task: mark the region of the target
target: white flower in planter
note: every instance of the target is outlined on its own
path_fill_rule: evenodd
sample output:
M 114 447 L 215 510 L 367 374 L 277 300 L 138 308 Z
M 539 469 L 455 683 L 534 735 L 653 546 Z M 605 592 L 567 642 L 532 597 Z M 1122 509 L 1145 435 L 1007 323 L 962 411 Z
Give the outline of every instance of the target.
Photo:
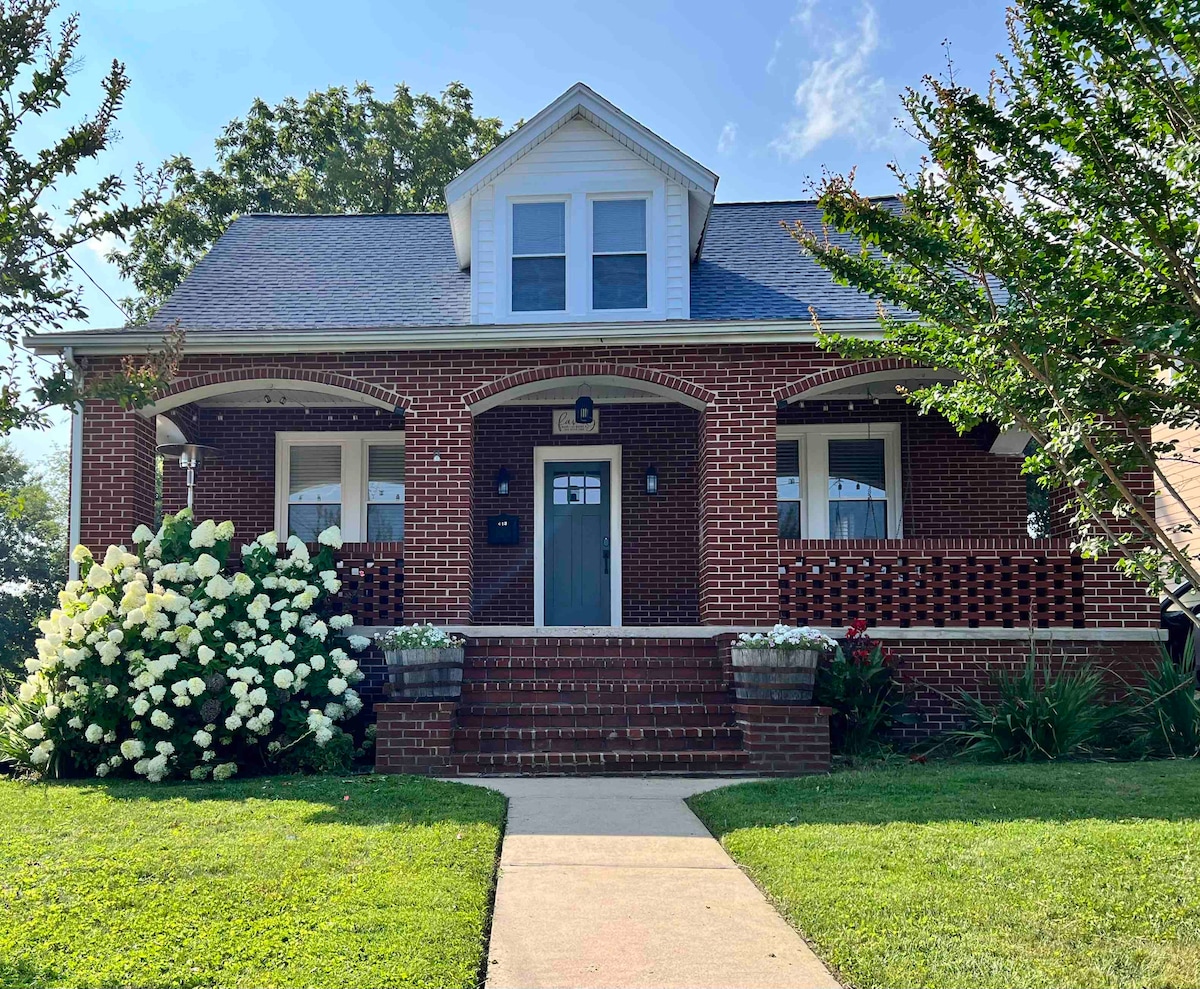
M 778 624 L 766 632 L 741 633 L 738 637 L 736 645 L 745 648 L 813 650 L 823 652 L 830 652 L 837 648 L 836 641 L 818 630 L 808 627 L 795 627 Z

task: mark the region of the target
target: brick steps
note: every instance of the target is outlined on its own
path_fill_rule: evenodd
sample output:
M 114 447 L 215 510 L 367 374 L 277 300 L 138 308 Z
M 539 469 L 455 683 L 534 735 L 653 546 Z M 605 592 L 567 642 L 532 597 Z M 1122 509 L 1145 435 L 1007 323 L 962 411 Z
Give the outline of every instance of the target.
M 686 773 L 749 772 L 748 758 L 743 751 L 664 751 L 656 752 L 619 750 L 600 752 L 547 752 L 457 753 L 453 755 L 453 765 L 459 773 L 580 774 L 627 773 Z
M 537 703 L 496 704 L 468 703 L 463 701 L 458 710 L 458 725 L 463 728 L 491 727 L 550 728 L 574 727 L 589 728 L 656 727 L 716 727 L 729 725 L 734 721 L 729 703 L 711 704 L 635 704 L 561 703 L 557 704 Z
M 694 751 L 725 751 L 741 749 L 742 733 L 739 728 L 719 726 L 689 727 L 665 727 L 602 728 L 598 727 L 517 728 L 513 727 L 485 728 L 459 728 L 454 734 L 453 750 L 460 753 L 534 753 L 547 752 L 580 753 L 634 752 L 655 753 Z
M 663 680 L 710 680 L 723 685 L 725 677 L 722 665 L 716 657 L 666 658 L 635 658 L 627 660 L 611 657 L 564 657 L 555 659 L 519 657 L 468 659 L 464 669 L 464 680 L 510 679 L 515 680 L 636 680 L 640 679 Z
M 668 682 L 655 684 L 643 682 L 550 682 L 533 681 L 527 683 L 475 682 L 463 684 L 462 704 L 583 704 L 594 703 L 627 706 L 682 704 L 714 704 L 729 703 L 729 690 L 702 683 Z

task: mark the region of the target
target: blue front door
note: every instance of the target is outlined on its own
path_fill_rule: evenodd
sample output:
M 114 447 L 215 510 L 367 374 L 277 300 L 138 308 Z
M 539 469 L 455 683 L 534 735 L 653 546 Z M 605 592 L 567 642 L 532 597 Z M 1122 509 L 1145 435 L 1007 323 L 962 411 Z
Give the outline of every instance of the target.
M 611 580 L 612 564 L 610 522 L 610 464 L 606 462 L 554 462 L 545 464 L 545 624 L 550 625 L 611 625 Z

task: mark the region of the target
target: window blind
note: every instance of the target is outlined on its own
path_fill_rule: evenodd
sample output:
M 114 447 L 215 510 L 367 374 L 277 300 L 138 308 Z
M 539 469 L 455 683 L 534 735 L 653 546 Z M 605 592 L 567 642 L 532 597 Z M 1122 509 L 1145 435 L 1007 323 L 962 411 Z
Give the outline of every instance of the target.
M 368 452 L 368 500 L 372 502 L 403 502 L 404 498 L 405 464 L 404 447 L 399 445 L 371 445 Z
M 644 199 L 598 200 L 593 202 L 593 253 L 634 253 L 646 251 L 646 203 Z
M 341 503 L 341 466 L 342 448 L 337 445 L 292 445 L 289 452 L 289 503 Z

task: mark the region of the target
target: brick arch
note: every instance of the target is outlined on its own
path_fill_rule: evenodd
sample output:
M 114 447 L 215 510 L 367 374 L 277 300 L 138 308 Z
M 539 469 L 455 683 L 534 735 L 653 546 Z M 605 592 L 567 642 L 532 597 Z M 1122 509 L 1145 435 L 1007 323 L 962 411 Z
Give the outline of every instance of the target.
M 775 390 L 774 395 L 776 402 L 791 403 L 802 399 L 811 394 L 815 397 L 850 379 L 888 374 L 893 372 L 909 370 L 930 371 L 918 365 L 898 358 L 884 358 L 828 367 L 791 382 Z
M 501 403 L 493 401 L 506 393 L 541 382 L 577 378 L 597 379 L 614 378 L 638 382 L 659 393 L 668 401 L 678 401 L 695 408 L 701 409 L 713 403 L 716 398 L 711 391 L 668 372 L 642 366 L 601 362 L 579 362 L 530 368 L 495 380 L 475 389 L 463 396 L 464 402 L 475 414 Z
M 390 411 L 410 411 L 411 400 L 386 387 L 345 375 L 322 370 L 279 366 L 251 366 L 210 372 L 175 380 L 151 404 L 138 409 L 141 414 L 148 417 L 164 413 L 201 397 L 225 393 L 256 385 L 298 383 L 311 390 L 355 398 L 364 404 Z

